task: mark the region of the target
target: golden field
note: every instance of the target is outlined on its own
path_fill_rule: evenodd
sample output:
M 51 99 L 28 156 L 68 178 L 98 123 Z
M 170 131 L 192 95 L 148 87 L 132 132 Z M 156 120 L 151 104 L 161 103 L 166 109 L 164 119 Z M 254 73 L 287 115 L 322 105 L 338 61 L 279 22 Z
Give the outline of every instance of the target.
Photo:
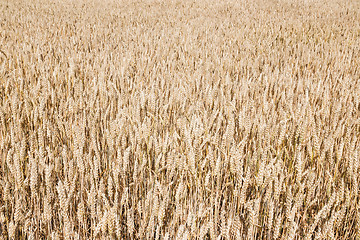
M 65 1 L 54 0 L 0 1 L 0 239 L 293 239 L 360 239 L 360 19 L 360 2 L 333 0 L 264 0 L 246 1 L 224 0 L 171 0 L 167 1 L 143 0 L 134 1 L 96 0 Z

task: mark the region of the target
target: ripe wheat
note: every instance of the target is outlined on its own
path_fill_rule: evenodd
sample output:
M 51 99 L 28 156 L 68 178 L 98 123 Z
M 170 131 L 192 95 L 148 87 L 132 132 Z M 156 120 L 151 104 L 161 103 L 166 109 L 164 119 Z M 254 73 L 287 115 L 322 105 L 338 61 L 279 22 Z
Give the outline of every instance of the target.
M 360 239 L 359 157 L 360 148 L 360 1 L 321 0 L 315 1 L 286 0 L 272 1 L 159 0 L 123 1 L 108 0 L 52 1 L 47 0 L 11 1 L 0 0 L 0 239 L 276 239 Z

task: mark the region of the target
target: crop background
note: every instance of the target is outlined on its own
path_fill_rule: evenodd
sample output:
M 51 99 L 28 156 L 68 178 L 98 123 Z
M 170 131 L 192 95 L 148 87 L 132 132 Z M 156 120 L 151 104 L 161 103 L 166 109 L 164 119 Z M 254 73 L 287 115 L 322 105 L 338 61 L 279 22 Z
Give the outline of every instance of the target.
M 272 0 L 268 1 L 196 0 L 172 1 L 48 0 L 10 1 L 0 0 L 0 239 L 351 239 L 360 239 L 359 171 L 360 133 L 360 1 L 308 1 Z

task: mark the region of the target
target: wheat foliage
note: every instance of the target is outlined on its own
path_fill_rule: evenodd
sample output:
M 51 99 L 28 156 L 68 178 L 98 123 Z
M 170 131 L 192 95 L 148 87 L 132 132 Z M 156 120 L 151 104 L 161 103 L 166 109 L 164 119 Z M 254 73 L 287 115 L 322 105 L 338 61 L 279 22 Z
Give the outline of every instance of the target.
M 204 0 L 164 1 L 147 0 L 131 1 L 91 0 L 69 1 L 48 0 L 0 1 L 0 239 L 360 239 L 359 174 L 360 138 L 360 5 L 358 1 L 321 0 L 315 1 L 281 0 L 261 1 Z

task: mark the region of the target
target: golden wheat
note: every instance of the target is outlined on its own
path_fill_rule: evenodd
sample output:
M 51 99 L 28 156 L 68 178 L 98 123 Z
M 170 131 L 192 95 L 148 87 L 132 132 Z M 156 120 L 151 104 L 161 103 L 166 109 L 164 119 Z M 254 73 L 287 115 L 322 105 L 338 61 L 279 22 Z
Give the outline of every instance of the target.
M 55 1 L 44 0 L 0 0 L 0 138 L 0 239 L 360 239 L 359 161 L 360 147 L 360 7 L 359 1 L 321 0 L 316 1 L 284 0 L 272 1 L 156 0 L 124 1 L 107 0 Z

